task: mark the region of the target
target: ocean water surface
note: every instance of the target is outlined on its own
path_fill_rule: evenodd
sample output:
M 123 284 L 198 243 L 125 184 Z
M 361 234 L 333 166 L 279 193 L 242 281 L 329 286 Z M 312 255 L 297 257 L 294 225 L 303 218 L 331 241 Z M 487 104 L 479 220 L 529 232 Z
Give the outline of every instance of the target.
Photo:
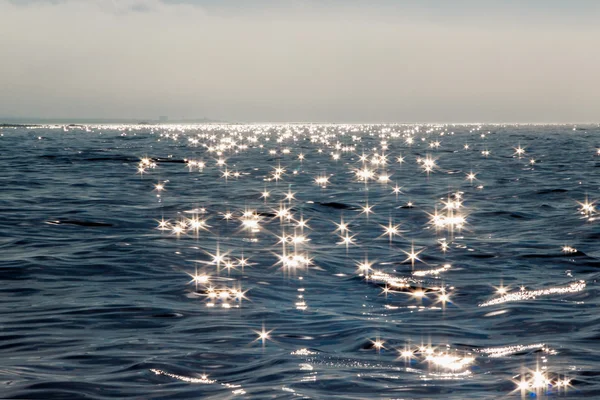
M 0 278 L 0 398 L 23 399 L 246 399 L 401 399 L 600 398 L 600 317 L 599 311 L 600 233 L 600 127 L 596 125 L 279 125 L 148 125 L 3 127 L 0 131 Z

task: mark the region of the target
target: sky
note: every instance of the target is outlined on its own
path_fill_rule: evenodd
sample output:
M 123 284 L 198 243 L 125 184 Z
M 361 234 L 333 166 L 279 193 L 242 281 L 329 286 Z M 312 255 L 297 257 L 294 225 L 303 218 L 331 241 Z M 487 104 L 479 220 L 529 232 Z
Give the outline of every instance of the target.
M 157 119 L 164 114 L 172 120 L 205 117 L 222 121 L 243 122 L 600 122 L 600 1 L 592 0 L 256 0 L 0 0 L 0 117 L 35 118 L 121 118 Z

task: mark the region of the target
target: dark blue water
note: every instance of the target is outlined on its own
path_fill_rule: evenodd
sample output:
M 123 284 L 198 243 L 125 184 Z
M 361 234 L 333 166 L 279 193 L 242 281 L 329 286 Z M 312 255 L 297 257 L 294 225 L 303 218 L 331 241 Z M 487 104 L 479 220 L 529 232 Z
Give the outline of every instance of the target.
M 303 398 L 327 399 L 496 398 L 592 398 L 600 396 L 600 328 L 598 279 L 600 269 L 600 217 L 595 200 L 600 199 L 600 129 L 597 125 L 567 126 L 250 125 L 196 126 L 32 127 L 0 130 L 0 279 L 0 397 L 29 399 L 120 398 L 150 399 Z M 338 229 L 342 219 L 350 231 Z

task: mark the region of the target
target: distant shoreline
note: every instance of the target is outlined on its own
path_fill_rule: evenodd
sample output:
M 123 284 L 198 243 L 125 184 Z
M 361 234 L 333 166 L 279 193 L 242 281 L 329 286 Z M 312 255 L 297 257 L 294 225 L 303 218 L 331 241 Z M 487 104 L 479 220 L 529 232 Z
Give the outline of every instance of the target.
M 95 118 L 9 118 L 0 118 L 0 127 L 17 127 L 37 125 L 83 125 L 106 124 L 124 124 L 147 125 L 191 124 L 214 123 L 227 123 L 224 121 L 214 120 L 206 118 L 183 120 L 171 120 L 163 121 L 147 119 L 121 119 L 117 118 L 113 119 Z

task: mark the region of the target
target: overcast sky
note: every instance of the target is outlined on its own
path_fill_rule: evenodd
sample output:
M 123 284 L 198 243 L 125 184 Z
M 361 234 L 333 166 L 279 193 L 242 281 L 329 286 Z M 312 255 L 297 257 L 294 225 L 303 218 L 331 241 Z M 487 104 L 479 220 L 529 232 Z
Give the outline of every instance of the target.
M 229 121 L 399 122 L 600 122 L 600 0 L 565 0 L 363 0 L 311 1 L 295 0 L 0 0 L 0 117 L 83 118 L 135 118 L 154 119 L 167 114 L 171 119 L 204 117 Z

